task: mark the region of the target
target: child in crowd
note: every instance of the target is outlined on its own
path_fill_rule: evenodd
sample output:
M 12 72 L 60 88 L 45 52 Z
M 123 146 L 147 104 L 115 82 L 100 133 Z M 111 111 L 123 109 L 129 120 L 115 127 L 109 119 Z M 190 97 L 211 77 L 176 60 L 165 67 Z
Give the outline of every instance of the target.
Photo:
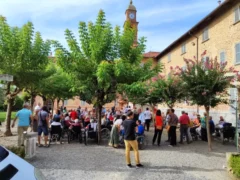
M 140 136 L 144 134 L 144 126 L 142 125 L 140 120 L 137 120 L 136 123 L 138 127 L 136 133 L 139 137 Z

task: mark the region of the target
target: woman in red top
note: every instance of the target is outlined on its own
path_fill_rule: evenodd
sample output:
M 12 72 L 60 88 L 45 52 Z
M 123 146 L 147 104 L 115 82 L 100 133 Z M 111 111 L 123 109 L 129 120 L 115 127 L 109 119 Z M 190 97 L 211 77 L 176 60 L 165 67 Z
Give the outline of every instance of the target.
M 159 110 L 157 110 L 155 120 L 155 132 L 152 143 L 154 145 L 155 142 L 157 137 L 158 137 L 157 142 L 159 147 L 161 142 L 161 138 L 163 127 L 163 120 L 161 115 L 161 111 Z

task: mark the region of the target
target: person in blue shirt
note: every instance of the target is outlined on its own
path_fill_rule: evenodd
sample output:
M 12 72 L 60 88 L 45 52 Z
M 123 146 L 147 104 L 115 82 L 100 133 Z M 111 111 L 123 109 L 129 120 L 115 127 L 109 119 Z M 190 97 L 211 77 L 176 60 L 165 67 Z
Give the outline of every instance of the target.
M 136 133 L 136 134 L 140 136 L 144 134 L 144 127 L 141 123 L 141 120 L 137 120 L 136 123 L 138 127 Z
M 12 129 L 15 125 L 15 122 L 18 118 L 18 146 L 24 146 L 23 132 L 27 130 L 30 125 L 30 120 L 33 121 L 33 118 L 32 113 L 29 109 L 29 107 L 30 107 L 28 103 L 26 103 L 23 105 L 23 109 L 17 112 L 15 119 L 14 118 L 12 125 Z
M 138 119 L 140 120 L 142 125 L 144 126 L 145 122 L 145 117 L 143 111 L 142 113 L 142 109 L 139 109 L 138 112 L 139 116 Z
M 209 115 L 209 120 L 210 130 L 211 136 L 215 131 L 215 126 L 214 122 L 211 115 L 210 117 Z

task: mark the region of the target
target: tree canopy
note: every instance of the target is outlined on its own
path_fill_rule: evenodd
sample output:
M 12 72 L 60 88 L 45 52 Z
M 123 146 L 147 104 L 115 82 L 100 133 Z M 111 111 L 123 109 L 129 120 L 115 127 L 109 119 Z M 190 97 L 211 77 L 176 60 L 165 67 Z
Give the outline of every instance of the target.
M 48 63 L 48 56 L 50 51 L 51 45 L 51 41 L 44 41 L 41 36 L 39 32 L 34 33 L 34 29 L 33 24 L 29 22 L 25 24 L 20 28 L 16 27 L 10 27 L 7 22 L 5 17 L 0 16 L 0 72 L 4 74 L 8 74 L 13 75 L 13 82 L 8 82 L 6 92 L 8 103 L 7 122 L 5 135 L 11 135 L 10 126 L 11 110 L 13 103 L 14 99 L 18 93 L 26 87 L 33 82 L 35 82 L 39 79 L 38 74 L 45 69 Z M 14 89 L 12 92 L 10 86 L 13 85 Z
M 97 19 L 95 23 L 89 22 L 88 24 L 84 22 L 79 23 L 79 44 L 72 32 L 68 28 L 65 32 L 66 39 L 68 44 L 69 50 L 63 47 L 59 42 L 55 41 L 54 42 L 56 49 L 56 56 L 58 64 L 62 67 L 64 71 L 70 74 L 72 78 L 79 82 L 77 88 L 80 94 L 86 101 L 91 103 L 97 107 L 100 116 L 102 106 L 106 103 L 110 102 L 115 99 L 118 87 L 122 84 L 131 84 L 138 81 L 145 81 L 155 75 L 159 71 L 159 67 L 151 68 L 151 63 L 146 63 L 145 65 L 141 66 L 142 55 L 145 49 L 145 39 L 143 38 L 139 39 L 138 46 L 133 47 L 136 30 L 131 28 L 130 23 L 126 23 L 122 34 L 118 26 L 113 29 L 110 23 L 106 22 L 105 13 L 100 9 Z
M 185 59 L 184 60 L 186 63 L 187 67 L 186 71 L 179 69 L 179 74 L 183 81 L 183 87 L 188 97 L 192 102 L 192 104 L 196 104 L 200 106 L 204 106 L 206 111 L 207 115 L 206 119 L 203 119 L 206 121 L 208 141 L 209 150 L 211 151 L 212 147 L 209 123 L 209 112 L 211 107 L 213 108 L 222 103 L 228 103 L 228 88 L 230 87 L 232 78 L 227 76 L 226 77 L 227 73 L 233 73 L 235 68 L 231 67 L 228 70 L 226 67 L 227 63 L 219 63 L 217 58 L 213 59 L 209 59 L 203 58 L 207 53 L 206 51 L 202 54 L 202 59 L 199 63 L 197 60 Z

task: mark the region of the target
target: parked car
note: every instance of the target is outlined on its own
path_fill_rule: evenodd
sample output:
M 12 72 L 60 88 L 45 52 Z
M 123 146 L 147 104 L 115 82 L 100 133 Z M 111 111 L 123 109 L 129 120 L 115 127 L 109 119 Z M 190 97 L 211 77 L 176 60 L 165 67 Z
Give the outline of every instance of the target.
M 24 160 L 7 149 L 1 146 L 0 147 L 0 179 L 3 180 L 45 180 L 45 178 L 40 170 L 36 168 Z

